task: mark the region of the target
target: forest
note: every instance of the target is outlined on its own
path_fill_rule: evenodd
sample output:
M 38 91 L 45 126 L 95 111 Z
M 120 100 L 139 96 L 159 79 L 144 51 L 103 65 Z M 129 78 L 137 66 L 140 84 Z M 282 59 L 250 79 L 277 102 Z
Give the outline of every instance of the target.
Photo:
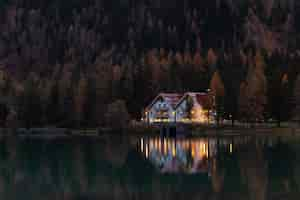
M 143 108 L 160 92 L 170 92 L 183 93 L 189 91 L 200 92 L 209 90 L 217 99 L 217 110 L 219 115 L 226 119 L 257 122 L 274 120 L 278 122 L 292 120 L 300 111 L 300 78 L 299 74 L 300 54 L 299 45 L 300 21 L 295 19 L 300 18 L 300 2 L 293 0 L 207 0 L 201 1 L 187 0 L 49 0 L 0 0 L 0 120 L 3 125 L 27 127 L 39 126 L 80 127 L 112 126 L 116 123 L 123 127 L 130 120 L 139 120 Z

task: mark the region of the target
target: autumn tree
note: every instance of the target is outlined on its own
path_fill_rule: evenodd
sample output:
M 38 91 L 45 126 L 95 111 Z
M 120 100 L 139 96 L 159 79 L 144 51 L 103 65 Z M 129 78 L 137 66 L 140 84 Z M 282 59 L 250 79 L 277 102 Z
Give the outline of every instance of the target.
M 263 120 L 264 118 L 265 107 L 266 103 L 267 81 L 266 79 L 264 69 L 265 71 L 265 64 L 264 59 L 258 51 L 254 59 L 254 64 L 249 65 L 246 80 L 246 86 L 245 90 L 247 91 L 247 95 L 244 100 L 247 102 L 243 104 L 248 106 L 249 108 L 246 115 L 250 117 L 248 118 L 251 122 L 255 122 L 259 120 Z
M 210 91 L 213 96 L 215 96 L 216 106 L 217 119 L 217 123 L 218 125 L 222 116 L 223 118 L 224 112 L 224 102 L 225 90 L 222 78 L 221 77 L 219 70 L 216 70 L 214 73 L 210 82 Z
M 210 71 L 212 71 L 216 68 L 217 60 L 218 59 L 217 56 L 212 48 L 210 48 L 207 53 L 207 55 L 206 60 L 209 67 Z

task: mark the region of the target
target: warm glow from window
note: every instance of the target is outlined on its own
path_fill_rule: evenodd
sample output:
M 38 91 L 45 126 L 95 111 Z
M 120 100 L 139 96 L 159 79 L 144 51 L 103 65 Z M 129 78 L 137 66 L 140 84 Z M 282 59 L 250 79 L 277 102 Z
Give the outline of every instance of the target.
M 158 147 L 160 154 L 162 150 L 162 144 L 160 139 L 159 140 Z
M 165 138 L 164 141 L 164 145 L 163 143 L 164 149 L 164 153 L 168 152 L 167 151 L 167 143 Z
M 149 145 L 150 149 L 152 149 L 154 145 L 153 142 L 154 144 L 153 140 L 150 140 Z
M 146 158 L 150 157 L 149 156 L 149 152 L 148 145 L 146 145 L 145 154 Z
M 141 144 L 141 152 L 143 152 L 144 148 L 144 142 L 142 137 L 140 142 Z
M 174 145 L 172 148 L 172 156 L 175 157 L 176 155 L 176 149 Z
M 151 138 L 148 140 L 141 138 L 139 144 L 141 145 L 140 149 L 147 160 L 151 155 L 151 159 L 157 159 L 158 164 L 161 165 L 161 161 L 164 162 L 172 162 L 175 156 L 177 159 L 181 159 L 182 155 L 186 159 L 188 155 L 191 155 L 192 166 L 188 163 L 183 164 L 189 169 L 186 170 L 197 170 L 196 168 L 200 167 L 200 165 L 205 164 L 205 160 L 209 158 L 208 151 L 208 139 L 191 139 L 183 140 L 179 139 L 179 140 L 164 138 L 163 139 L 159 138 Z M 171 160 L 167 159 L 172 156 Z
M 191 152 L 192 157 L 194 158 L 195 156 L 195 149 L 196 148 L 192 147 Z

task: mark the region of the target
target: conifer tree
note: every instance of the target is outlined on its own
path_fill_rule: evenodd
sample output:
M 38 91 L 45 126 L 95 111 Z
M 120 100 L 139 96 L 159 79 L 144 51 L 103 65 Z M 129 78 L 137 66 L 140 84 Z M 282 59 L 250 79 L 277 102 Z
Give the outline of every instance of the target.
M 295 83 L 294 94 L 294 101 L 295 105 L 294 112 L 294 120 L 297 120 L 295 121 L 300 122 L 300 75 L 298 75 L 298 76 Z

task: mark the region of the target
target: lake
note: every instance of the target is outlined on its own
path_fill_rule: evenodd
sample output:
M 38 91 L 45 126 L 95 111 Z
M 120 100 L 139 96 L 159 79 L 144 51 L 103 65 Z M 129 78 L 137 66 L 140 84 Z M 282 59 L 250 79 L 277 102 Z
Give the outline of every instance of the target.
M 1 137 L 0 142 L 0 198 L 7 200 L 32 200 L 36 199 L 87 200 L 91 199 L 140 200 L 144 199 L 149 200 L 203 199 L 208 200 L 230 199 L 244 200 L 251 199 L 255 200 L 272 199 L 299 199 L 300 181 L 300 136 L 287 136 L 283 137 L 273 136 L 226 136 L 182 138 L 164 138 L 157 136 L 111 136 L 107 135 L 99 137 L 85 137 L 50 139 L 19 137 Z

